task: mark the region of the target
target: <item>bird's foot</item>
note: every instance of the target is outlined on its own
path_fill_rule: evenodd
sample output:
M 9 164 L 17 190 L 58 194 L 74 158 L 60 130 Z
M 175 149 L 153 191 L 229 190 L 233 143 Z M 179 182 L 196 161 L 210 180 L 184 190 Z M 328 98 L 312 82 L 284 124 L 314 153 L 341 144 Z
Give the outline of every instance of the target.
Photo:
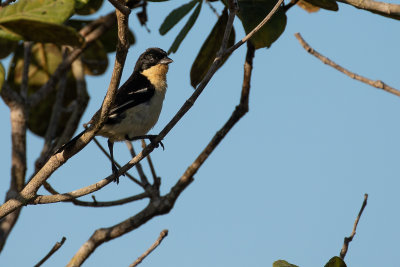
M 153 139 L 155 139 L 159 136 L 157 135 L 145 135 L 132 137 L 132 138 L 126 135 L 125 138 L 130 141 L 133 141 L 143 139 L 148 139 L 151 143 L 155 145 L 156 148 L 158 148 L 160 144 L 164 151 L 165 149 L 164 145 L 161 140 L 157 142 Z
M 112 164 L 112 171 L 114 176 L 113 178 L 113 182 L 117 183 L 118 185 L 119 181 L 118 170 L 117 166 L 113 163 Z

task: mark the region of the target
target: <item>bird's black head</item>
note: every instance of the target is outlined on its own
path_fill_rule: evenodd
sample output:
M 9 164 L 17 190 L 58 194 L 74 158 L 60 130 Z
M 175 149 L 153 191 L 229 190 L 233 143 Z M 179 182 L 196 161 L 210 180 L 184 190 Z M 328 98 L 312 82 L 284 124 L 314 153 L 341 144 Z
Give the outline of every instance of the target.
M 141 72 L 154 66 L 158 64 L 168 65 L 170 63 L 174 61 L 168 57 L 167 53 L 163 50 L 159 48 L 148 48 L 139 58 L 137 62 L 135 67 L 135 71 Z

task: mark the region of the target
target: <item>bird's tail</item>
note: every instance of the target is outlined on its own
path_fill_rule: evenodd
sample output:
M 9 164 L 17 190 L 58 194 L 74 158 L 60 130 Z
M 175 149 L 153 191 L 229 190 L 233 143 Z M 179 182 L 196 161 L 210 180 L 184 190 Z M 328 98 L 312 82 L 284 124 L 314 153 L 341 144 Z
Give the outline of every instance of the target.
M 56 154 L 60 152 L 68 147 L 69 147 L 74 144 L 75 144 L 75 143 L 86 131 L 86 129 L 84 130 L 76 136 L 66 143 L 59 148 L 58 148 L 54 154 Z

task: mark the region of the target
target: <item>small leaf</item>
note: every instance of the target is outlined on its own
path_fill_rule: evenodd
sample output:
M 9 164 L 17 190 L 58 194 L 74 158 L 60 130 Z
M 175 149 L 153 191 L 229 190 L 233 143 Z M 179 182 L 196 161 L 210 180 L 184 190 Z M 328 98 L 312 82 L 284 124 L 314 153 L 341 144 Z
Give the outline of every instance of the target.
M 178 8 L 174 9 L 165 19 L 163 23 L 161 25 L 159 29 L 159 34 L 164 35 L 172 28 L 185 16 L 189 13 L 198 1 L 199 0 L 192 0 L 192 1 L 183 5 Z
M 102 6 L 104 1 L 102 0 L 87 0 L 87 1 L 87 3 L 77 7 L 75 9 L 76 14 L 81 15 L 90 15 L 98 11 Z M 86 0 L 82 0 L 82 1 L 86 1 Z
M 316 12 L 320 10 L 320 8 L 309 3 L 303 0 L 301 0 L 296 4 L 300 7 L 306 11 L 310 13 Z
M 74 28 L 52 23 L 47 23 L 43 22 L 22 19 L 18 20 L 2 23 L 2 26 L 13 33 L 20 36 L 22 40 L 31 41 L 46 43 L 53 43 L 61 45 L 81 46 L 85 40 L 77 33 Z
M 325 9 L 333 11 L 338 11 L 338 5 L 335 0 L 302 0 L 309 3 L 315 6 Z
M 175 53 L 179 47 L 181 43 L 188 33 L 193 26 L 199 15 L 201 9 L 202 3 L 203 2 L 199 2 L 199 3 L 194 11 L 190 17 L 187 22 L 179 33 L 168 51 L 168 54 L 172 52 L 173 53 Z
M 85 73 L 91 75 L 99 75 L 103 74 L 106 70 L 108 65 L 108 59 L 107 54 L 102 44 L 98 39 L 96 42 L 95 42 L 83 52 L 82 58 L 82 62 L 84 65 Z
M 279 261 L 275 261 L 273 264 L 273 267 L 298 267 L 297 265 L 291 264 L 284 260 L 277 260 Z
M 195 89 L 197 86 L 204 77 L 212 64 L 215 57 L 222 43 L 228 16 L 227 10 L 225 8 L 222 14 L 215 25 L 205 41 L 202 46 L 197 56 L 192 65 L 190 74 L 191 84 Z M 233 46 L 235 39 L 235 33 L 234 29 L 232 29 L 230 37 L 228 40 L 228 47 Z M 229 56 L 228 54 L 223 60 L 221 66 L 225 63 Z
M 272 9 L 276 3 L 276 1 L 266 0 L 239 0 L 239 12 L 238 16 L 242 23 L 246 34 L 250 33 L 267 15 Z M 278 9 L 269 22 L 264 25 L 258 32 L 253 35 L 251 39 L 256 49 L 266 47 L 270 47 L 272 43 L 276 41 L 284 31 L 286 26 L 287 18 L 285 13 L 282 9 Z
M 70 17 L 74 10 L 74 0 L 19 0 L 19 1 L 0 10 L 0 23 L 11 22 L 11 21 L 22 20 L 39 21 L 49 23 L 62 23 Z
M 347 265 L 345 263 L 340 257 L 335 256 L 333 257 L 329 260 L 329 262 L 323 267 L 347 267 Z
M 3 66 L 1 62 L 0 65 L 0 91 L 1 93 L 1 89 L 2 89 L 5 78 L 5 71 Z
M 1 26 L 0 28 L 0 38 L 1 38 L 13 41 L 17 41 L 21 40 L 21 36 L 15 34 L 6 30 L 7 29 L 1 29 Z

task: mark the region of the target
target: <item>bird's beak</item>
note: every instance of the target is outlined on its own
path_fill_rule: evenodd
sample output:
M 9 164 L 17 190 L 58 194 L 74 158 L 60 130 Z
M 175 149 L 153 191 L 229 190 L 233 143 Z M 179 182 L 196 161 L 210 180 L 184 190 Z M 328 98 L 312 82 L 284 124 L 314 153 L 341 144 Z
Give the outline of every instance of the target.
M 168 65 L 168 64 L 173 62 L 173 60 L 166 56 L 167 57 L 162 58 L 159 63 L 160 64 L 164 64 Z

